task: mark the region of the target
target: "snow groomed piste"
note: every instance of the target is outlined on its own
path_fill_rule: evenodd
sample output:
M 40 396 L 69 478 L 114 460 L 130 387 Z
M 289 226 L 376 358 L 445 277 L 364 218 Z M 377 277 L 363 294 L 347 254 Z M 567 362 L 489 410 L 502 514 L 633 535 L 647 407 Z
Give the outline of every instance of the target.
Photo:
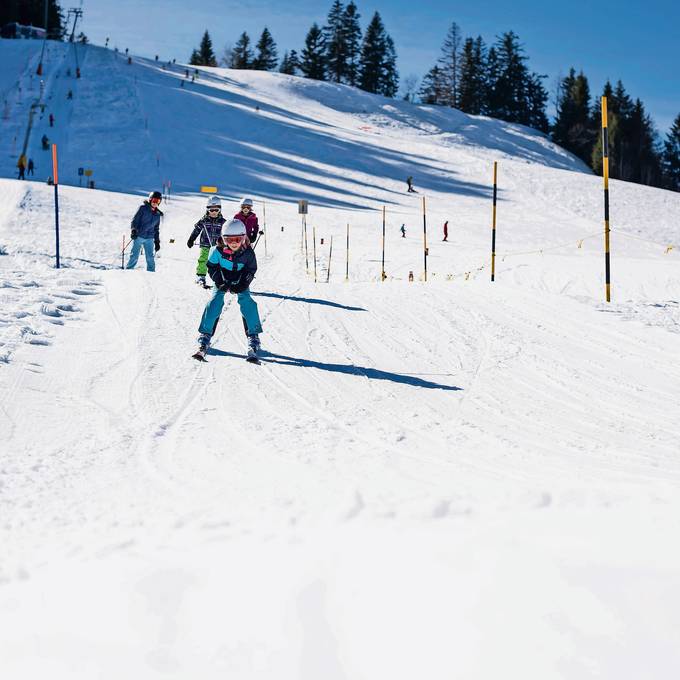
M 16 181 L 11 139 L 26 122 L 30 97 L 12 99 L 10 115 L 0 124 L 0 315 L 0 660 L 6 677 L 98 678 L 501 678 L 671 678 L 680 672 L 680 635 L 673 613 L 680 603 L 677 407 L 680 402 L 680 299 L 676 194 L 610 181 L 612 301 L 604 301 L 602 181 L 537 132 L 497 121 L 375 97 L 346 88 L 274 74 L 216 70 L 180 87 L 185 71 L 89 46 L 70 101 L 67 55 L 55 44 L 45 60 L 46 98 L 59 151 L 61 270 L 54 269 L 54 213 L 49 161 L 40 149 L 41 119 L 27 149 L 37 167 L 29 182 Z M 267 217 L 267 252 L 257 245 L 258 271 L 251 288 L 262 322 L 262 365 L 250 367 L 237 298 L 229 294 L 205 364 L 190 360 L 202 311 L 211 293 L 194 283 L 198 251 L 185 243 L 207 204 L 200 185 L 216 186 L 229 218 L 247 194 Z M 143 198 L 169 180 L 173 189 L 164 205 L 155 272 L 120 270 L 122 241 Z M 0 41 L 0 87 L 28 90 L 35 52 Z M 493 161 L 499 162 L 495 282 L 490 281 Z M 92 168 L 96 189 L 79 188 L 78 167 Z M 423 276 L 423 195 L 426 199 L 428 278 Z M 308 200 L 308 251 L 306 262 L 300 200 Z M 418 195 L 405 190 L 410 175 Z

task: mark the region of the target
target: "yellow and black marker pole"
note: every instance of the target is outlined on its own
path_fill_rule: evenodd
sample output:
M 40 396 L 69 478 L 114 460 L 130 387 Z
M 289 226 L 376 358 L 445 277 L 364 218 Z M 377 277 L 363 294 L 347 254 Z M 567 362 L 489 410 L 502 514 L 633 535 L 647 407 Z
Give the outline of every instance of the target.
M 386 279 L 385 266 L 385 243 L 386 221 L 386 209 L 383 205 L 382 214 L 382 262 L 381 281 L 384 281 Z
M 347 222 L 346 245 L 346 274 L 345 281 L 348 282 L 349 280 L 349 260 L 350 238 L 350 226 Z
M 332 260 L 333 244 L 333 237 L 331 234 L 330 242 L 330 246 L 328 262 L 327 275 L 326 283 L 329 283 L 330 279 L 331 267 Z
M 609 214 L 609 175 L 608 122 L 607 99 L 604 95 L 601 100 L 602 124 L 603 173 L 604 191 L 604 214 L 605 236 L 605 277 L 606 299 L 607 303 L 611 301 L 610 281 L 610 237 Z
M 494 161 L 493 180 L 493 198 L 492 221 L 492 242 L 491 265 L 491 282 L 495 281 L 495 268 L 496 246 L 496 225 L 497 203 L 497 161 Z
M 424 195 L 422 199 L 423 221 L 423 237 L 424 259 L 424 281 L 427 281 L 427 256 L 428 252 L 427 245 L 427 234 L 426 211 L 426 200 Z

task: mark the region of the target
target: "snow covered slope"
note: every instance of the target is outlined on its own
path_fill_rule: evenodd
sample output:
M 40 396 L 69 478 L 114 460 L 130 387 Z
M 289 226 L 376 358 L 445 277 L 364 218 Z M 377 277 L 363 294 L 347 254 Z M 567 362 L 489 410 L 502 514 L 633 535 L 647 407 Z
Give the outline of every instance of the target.
M 678 254 L 677 194 L 612 182 L 613 303 L 602 302 L 601 181 L 538 133 L 495 121 L 378 98 L 341 87 L 272 74 L 201 70 L 199 81 L 179 86 L 185 72 L 91 47 L 82 54 L 83 78 L 68 80 L 68 46 L 52 45 L 45 86 L 62 160 L 61 270 L 54 270 L 53 189 L 41 181 L 50 172 L 41 159 L 36 182 L 0 181 L 0 664 L 7 678 L 106 678 L 429 678 L 675 678 L 680 671 L 680 551 L 675 540 L 679 527 L 680 281 Z M 260 267 L 253 288 L 265 328 L 263 366 L 244 363 L 245 340 L 234 300 L 227 303 L 207 365 L 189 359 L 207 292 L 192 284 L 196 254 L 184 242 L 204 207 L 200 184 L 217 184 L 229 213 L 241 193 L 252 193 L 267 236 L 256 247 Z M 141 195 L 165 180 L 172 182 L 156 273 L 120 271 L 120 245 Z M 492 161 L 499 160 L 498 280 L 489 282 Z M 422 282 L 423 196 L 428 210 L 428 282 Z M 310 200 L 306 259 L 296 200 Z M 92 166 L 98 189 L 79 189 L 76 169 Z M 386 281 L 381 279 L 382 205 L 386 206 Z M 2 175 L 14 173 L 9 149 L 2 145 Z M 345 281 L 346 225 L 350 225 L 349 281 Z M 0 125 L 4 132 L 22 127 L 14 116 Z M 317 276 L 314 282 L 312 234 L 317 238 Z M 404 192 L 408 174 L 421 194 Z M 448 218 L 449 242 L 440 240 Z

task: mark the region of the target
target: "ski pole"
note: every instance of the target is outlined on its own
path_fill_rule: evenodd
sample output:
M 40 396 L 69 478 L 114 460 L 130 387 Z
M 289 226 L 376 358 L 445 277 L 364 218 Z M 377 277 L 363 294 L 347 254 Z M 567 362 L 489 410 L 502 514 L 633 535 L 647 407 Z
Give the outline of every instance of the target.
M 125 236 L 123 236 L 123 247 L 121 251 L 121 269 L 124 269 L 124 255 L 125 251 L 130 244 L 132 243 L 132 239 L 130 239 L 127 243 L 126 245 L 125 240 Z

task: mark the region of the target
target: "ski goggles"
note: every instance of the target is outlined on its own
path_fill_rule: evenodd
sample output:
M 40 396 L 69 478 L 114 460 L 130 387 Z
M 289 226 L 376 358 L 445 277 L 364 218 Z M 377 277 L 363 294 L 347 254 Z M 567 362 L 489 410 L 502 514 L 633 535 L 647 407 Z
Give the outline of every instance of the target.
M 207 208 L 207 210 L 208 213 L 219 213 L 221 210 L 221 208 L 217 207 L 211 207 Z

